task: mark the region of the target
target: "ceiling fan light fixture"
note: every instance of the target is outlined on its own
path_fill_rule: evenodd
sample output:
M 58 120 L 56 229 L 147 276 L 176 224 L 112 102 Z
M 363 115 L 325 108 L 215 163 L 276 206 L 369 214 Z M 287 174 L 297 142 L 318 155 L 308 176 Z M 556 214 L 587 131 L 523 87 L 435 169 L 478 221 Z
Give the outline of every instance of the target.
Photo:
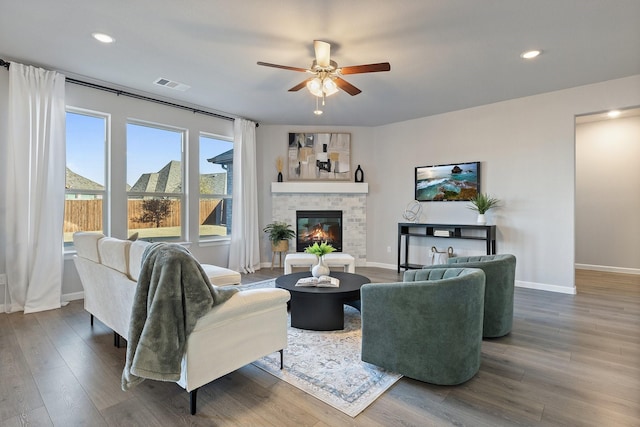
M 334 80 L 326 76 L 323 80 L 322 89 L 326 96 L 329 96 L 338 92 L 338 88 Z
M 322 97 L 323 95 L 323 84 L 322 80 L 318 77 L 315 78 L 310 80 L 309 80 L 306 85 L 308 89 L 314 96 L 318 97 Z

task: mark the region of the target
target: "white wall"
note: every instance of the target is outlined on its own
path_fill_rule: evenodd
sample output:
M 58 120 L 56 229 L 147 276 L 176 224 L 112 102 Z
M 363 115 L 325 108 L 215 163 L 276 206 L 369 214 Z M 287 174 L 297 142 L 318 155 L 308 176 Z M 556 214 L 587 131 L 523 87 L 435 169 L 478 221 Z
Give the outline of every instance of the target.
M 350 131 L 355 134 L 352 140 L 352 163 L 362 164 L 369 187 L 367 203 L 367 264 L 396 268 L 397 224 L 407 203 L 413 199 L 414 167 L 421 165 L 481 160 L 482 189 L 503 200 L 503 208 L 489 213 L 489 221 L 498 226 L 498 253 L 514 253 L 518 257 L 516 277 L 518 285 L 574 294 L 574 208 L 575 186 L 574 121 L 576 115 L 640 104 L 640 75 L 631 77 L 508 101 L 369 129 L 355 128 L 316 128 L 299 130 Z M 271 213 L 269 183 L 275 179 L 275 156 L 285 154 L 286 133 L 299 129 L 285 126 L 261 126 L 258 137 L 263 163 L 260 175 L 263 181 L 260 218 L 263 223 L 269 222 Z M 462 203 L 432 203 L 424 203 L 423 222 L 444 223 L 473 223 L 476 215 Z M 480 242 L 452 240 L 445 242 L 461 253 L 483 253 L 484 247 Z M 425 240 L 424 249 L 434 244 L 442 246 L 442 240 Z M 263 246 L 263 257 L 268 253 L 266 242 Z
M 640 273 L 640 223 L 639 218 L 640 202 L 640 116 L 580 124 L 576 126 L 576 263 L 583 268 L 600 269 L 609 271 L 628 272 L 634 270 Z

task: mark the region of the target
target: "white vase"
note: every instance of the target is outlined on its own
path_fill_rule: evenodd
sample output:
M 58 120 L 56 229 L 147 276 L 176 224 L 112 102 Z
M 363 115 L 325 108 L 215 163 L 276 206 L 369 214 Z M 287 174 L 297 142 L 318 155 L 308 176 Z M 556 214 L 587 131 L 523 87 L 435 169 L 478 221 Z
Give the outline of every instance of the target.
M 330 271 L 329 267 L 325 264 L 323 255 L 319 257 L 319 263 L 314 266 L 313 266 L 311 270 L 312 276 L 317 278 L 324 275 L 329 275 Z
M 477 219 L 477 224 L 480 225 L 485 225 L 486 223 L 486 221 L 485 214 L 478 214 Z

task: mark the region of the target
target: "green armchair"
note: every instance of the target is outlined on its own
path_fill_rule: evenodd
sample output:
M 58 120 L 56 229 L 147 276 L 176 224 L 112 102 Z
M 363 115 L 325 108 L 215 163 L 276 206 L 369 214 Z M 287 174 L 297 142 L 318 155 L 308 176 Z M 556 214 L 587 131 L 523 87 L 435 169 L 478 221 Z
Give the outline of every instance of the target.
M 458 268 L 442 268 L 426 270 L 412 270 L 405 272 L 404 281 L 397 283 L 373 283 L 362 285 L 361 292 L 362 343 L 362 360 L 418 380 L 439 385 L 455 385 L 467 381 L 476 374 L 480 366 L 485 279 L 484 271 L 478 269 Z
M 490 338 L 500 337 L 508 334 L 512 330 L 513 316 L 516 256 L 509 254 L 460 257 L 449 258 L 447 267 L 474 268 L 482 269 L 485 273 L 486 277 L 483 337 Z M 432 268 L 437 266 L 425 267 Z

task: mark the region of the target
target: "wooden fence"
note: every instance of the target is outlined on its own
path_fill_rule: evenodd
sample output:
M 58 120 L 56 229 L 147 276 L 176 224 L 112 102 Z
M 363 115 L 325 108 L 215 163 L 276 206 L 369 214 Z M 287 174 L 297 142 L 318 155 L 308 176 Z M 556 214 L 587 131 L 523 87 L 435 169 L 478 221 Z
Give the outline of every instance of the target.
M 65 200 L 65 214 L 64 233 L 82 231 L 102 230 L 103 200 L 91 199 L 93 200 Z M 155 223 L 151 222 L 140 222 L 135 220 L 143 215 L 143 200 L 137 199 L 130 199 L 128 202 L 128 229 L 131 230 L 143 228 L 151 228 L 155 227 Z M 222 217 L 219 215 L 211 215 L 215 210 L 223 207 L 220 199 L 208 199 L 200 201 L 199 212 L 199 224 L 203 224 L 206 220 L 210 224 L 211 218 Z M 171 200 L 170 214 L 160 223 L 164 227 L 169 227 L 180 226 L 181 222 L 180 200 Z

